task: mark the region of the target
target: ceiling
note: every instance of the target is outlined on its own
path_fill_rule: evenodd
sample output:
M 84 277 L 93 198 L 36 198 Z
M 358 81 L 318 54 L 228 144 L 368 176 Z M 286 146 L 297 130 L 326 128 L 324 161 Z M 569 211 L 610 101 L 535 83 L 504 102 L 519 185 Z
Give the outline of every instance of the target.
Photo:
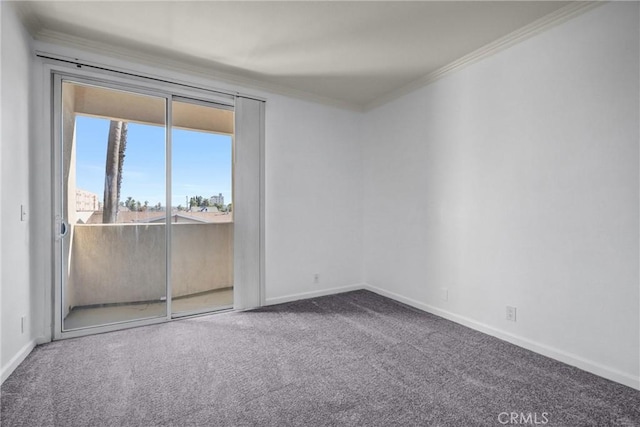
M 108 46 L 111 53 L 136 53 L 140 56 L 183 65 L 185 69 L 209 69 L 219 79 L 283 93 L 300 95 L 358 109 L 364 109 L 425 78 L 488 44 L 501 40 L 519 30 L 567 8 L 568 2 L 475 1 L 469 2 L 408 2 L 400 1 L 366 2 L 359 1 L 303 2 L 135 1 L 29 1 L 17 3 L 18 9 L 28 29 L 36 39 L 98 48 Z

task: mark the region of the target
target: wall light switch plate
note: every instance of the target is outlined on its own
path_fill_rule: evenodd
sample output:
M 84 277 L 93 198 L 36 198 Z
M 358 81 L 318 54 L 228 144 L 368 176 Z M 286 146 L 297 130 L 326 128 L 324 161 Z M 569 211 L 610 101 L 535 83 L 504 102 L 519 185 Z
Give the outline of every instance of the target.
M 516 322 L 516 307 L 507 306 L 506 309 L 506 320 L 509 321 Z
M 21 209 L 20 216 L 21 221 L 26 221 L 27 217 L 26 207 L 23 205 L 21 205 L 20 208 Z

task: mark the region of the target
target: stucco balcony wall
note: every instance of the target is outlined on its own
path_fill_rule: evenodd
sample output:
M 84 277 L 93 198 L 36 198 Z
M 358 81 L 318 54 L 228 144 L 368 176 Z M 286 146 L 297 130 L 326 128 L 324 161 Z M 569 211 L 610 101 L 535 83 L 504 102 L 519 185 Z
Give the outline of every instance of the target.
M 65 295 L 65 311 L 77 306 L 159 300 L 165 296 L 166 279 L 165 254 L 165 224 L 111 224 L 91 225 L 79 224 L 73 226 L 71 241 L 68 278 Z M 172 224 L 171 248 L 172 254 L 171 272 L 172 296 L 177 297 L 233 286 L 233 223 L 183 224 Z

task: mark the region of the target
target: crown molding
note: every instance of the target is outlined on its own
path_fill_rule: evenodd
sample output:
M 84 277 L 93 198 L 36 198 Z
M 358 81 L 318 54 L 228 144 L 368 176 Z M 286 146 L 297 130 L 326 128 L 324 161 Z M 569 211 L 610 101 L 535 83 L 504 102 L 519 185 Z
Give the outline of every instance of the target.
M 137 50 L 120 47 L 101 42 L 90 40 L 56 31 L 45 29 L 41 29 L 34 34 L 34 39 L 40 42 L 64 46 L 117 59 L 148 66 L 164 70 L 181 73 L 199 77 L 249 89 L 253 89 L 344 109 L 353 111 L 362 112 L 362 105 L 319 95 L 260 80 L 236 75 L 218 70 L 214 67 L 209 67 L 188 62 L 174 60 L 158 55 L 146 53 Z
M 223 83 L 285 96 L 353 111 L 362 112 L 369 111 L 417 90 L 465 67 L 504 50 L 533 36 L 608 2 L 604 1 L 576 1 L 569 4 L 448 64 L 402 87 L 365 104 L 354 103 L 329 97 L 325 97 L 285 86 L 218 70 L 213 66 L 209 67 L 192 62 L 169 59 L 160 55 L 141 52 L 137 50 L 112 45 L 42 28 L 37 18 L 27 19 L 31 14 L 21 6 L 16 8 L 28 29 L 37 41 L 65 46 L 134 63 L 219 81 Z
M 372 110 L 430 84 L 469 65 L 491 56 L 540 33 L 608 2 L 609 1 L 577 1 L 569 4 L 527 25 L 480 48 L 430 73 L 400 88 L 378 98 L 362 107 L 365 112 Z

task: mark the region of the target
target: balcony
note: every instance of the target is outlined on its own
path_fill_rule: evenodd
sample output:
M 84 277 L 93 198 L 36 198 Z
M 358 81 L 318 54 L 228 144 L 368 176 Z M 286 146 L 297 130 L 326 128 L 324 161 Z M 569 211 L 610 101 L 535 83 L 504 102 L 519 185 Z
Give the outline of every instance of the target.
M 155 223 L 117 223 L 113 224 L 76 224 L 72 226 L 68 274 L 64 297 L 65 328 L 70 329 L 99 323 L 131 320 L 135 318 L 161 316 L 165 315 L 166 287 L 166 225 Z M 205 307 L 228 306 L 232 300 L 233 274 L 233 221 L 212 223 L 171 223 L 171 260 L 170 267 L 172 306 L 172 312 L 191 311 Z

